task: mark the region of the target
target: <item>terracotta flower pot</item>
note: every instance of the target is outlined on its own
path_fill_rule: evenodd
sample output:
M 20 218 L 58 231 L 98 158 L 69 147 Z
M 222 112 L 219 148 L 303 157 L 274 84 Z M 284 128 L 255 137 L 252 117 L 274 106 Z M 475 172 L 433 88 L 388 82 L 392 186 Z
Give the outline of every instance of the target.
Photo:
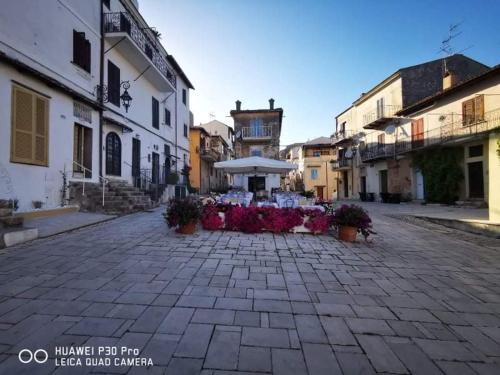
M 351 242 L 355 242 L 357 235 L 357 229 L 356 227 L 346 226 L 340 226 L 339 229 L 339 239 L 342 241 Z
M 184 225 L 180 225 L 177 231 L 178 233 L 185 234 L 194 234 L 196 230 L 196 222 L 194 221 Z

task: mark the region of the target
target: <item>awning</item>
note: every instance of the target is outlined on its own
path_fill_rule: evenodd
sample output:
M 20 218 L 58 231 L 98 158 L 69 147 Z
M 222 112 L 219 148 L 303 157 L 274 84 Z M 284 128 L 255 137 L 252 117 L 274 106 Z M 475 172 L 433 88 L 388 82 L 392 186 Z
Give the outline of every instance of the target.
M 214 163 L 214 167 L 218 169 L 223 169 L 225 172 L 233 174 L 254 173 L 285 173 L 298 168 L 297 165 L 283 161 L 255 156 L 250 157 Z

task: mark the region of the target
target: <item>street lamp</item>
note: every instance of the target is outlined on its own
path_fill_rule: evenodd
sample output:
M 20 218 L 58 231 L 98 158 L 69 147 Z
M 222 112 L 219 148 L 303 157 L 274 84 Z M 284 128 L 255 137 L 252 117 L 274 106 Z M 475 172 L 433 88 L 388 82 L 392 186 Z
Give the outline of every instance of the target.
M 122 103 L 127 113 L 128 113 L 128 108 L 130 107 L 130 103 L 133 99 L 128 92 L 129 87 L 130 89 L 130 85 L 129 81 L 125 81 L 121 83 L 122 88 L 123 86 L 124 91 L 120 98 L 122 101 Z

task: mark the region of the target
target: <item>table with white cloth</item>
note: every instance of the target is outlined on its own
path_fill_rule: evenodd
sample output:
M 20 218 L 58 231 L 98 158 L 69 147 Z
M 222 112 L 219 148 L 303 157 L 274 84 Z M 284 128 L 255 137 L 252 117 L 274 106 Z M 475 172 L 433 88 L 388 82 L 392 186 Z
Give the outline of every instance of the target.
M 247 207 L 251 204 L 253 197 L 253 193 L 249 192 L 230 192 L 228 193 L 223 195 L 219 197 L 219 202 L 225 204 L 230 204 L 235 205 L 239 204 L 243 206 Z
M 279 208 L 278 204 L 274 202 L 264 201 L 260 201 L 262 202 L 257 202 L 257 206 L 260 207 L 272 207 Z

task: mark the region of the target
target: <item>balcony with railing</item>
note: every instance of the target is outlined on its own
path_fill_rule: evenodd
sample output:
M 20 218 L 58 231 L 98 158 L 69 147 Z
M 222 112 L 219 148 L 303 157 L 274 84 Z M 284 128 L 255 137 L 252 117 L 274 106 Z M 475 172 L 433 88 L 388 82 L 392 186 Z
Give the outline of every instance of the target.
M 368 129 L 379 129 L 390 121 L 397 117 L 396 113 L 402 109 L 401 105 L 381 105 L 367 112 L 363 116 L 363 128 Z
M 129 58 L 131 63 L 140 71 L 144 71 L 146 77 L 161 90 L 168 91 L 174 91 L 176 86 L 176 77 L 174 72 L 169 66 L 164 56 L 159 51 L 157 44 L 159 43 L 145 33 L 143 28 L 141 28 L 129 13 L 125 12 L 104 13 L 104 31 L 105 35 L 116 49 Z M 153 65 L 151 69 L 144 70 L 145 62 Z
M 334 145 L 339 146 L 342 144 L 350 143 L 348 142 L 352 141 L 352 139 L 354 135 L 354 131 L 345 129 L 346 130 L 341 130 L 335 133 L 331 136 L 333 146 Z
M 217 151 L 216 149 L 209 147 L 201 147 L 200 151 L 200 155 L 203 160 L 214 162 L 219 161 L 220 157 L 220 155 Z
M 453 143 L 476 138 L 481 136 L 496 128 L 500 128 L 500 108 L 483 113 L 485 115 L 472 119 L 462 119 L 461 117 L 457 120 L 448 122 L 418 134 L 409 135 L 403 138 L 399 137 L 396 143 L 396 153 L 400 154 L 428 147 Z
M 336 171 L 347 170 L 352 168 L 352 159 L 344 158 L 346 157 L 342 157 L 337 160 L 332 162 L 332 170 Z
M 359 149 L 361 160 L 364 162 L 371 162 L 382 159 L 390 158 L 395 156 L 395 147 L 394 143 L 390 143 L 386 144 L 376 144 L 364 146 Z
M 262 126 L 247 126 L 241 128 L 241 136 L 243 140 L 268 140 L 272 138 L 273 134 L 273 125 L 264 125 Z

